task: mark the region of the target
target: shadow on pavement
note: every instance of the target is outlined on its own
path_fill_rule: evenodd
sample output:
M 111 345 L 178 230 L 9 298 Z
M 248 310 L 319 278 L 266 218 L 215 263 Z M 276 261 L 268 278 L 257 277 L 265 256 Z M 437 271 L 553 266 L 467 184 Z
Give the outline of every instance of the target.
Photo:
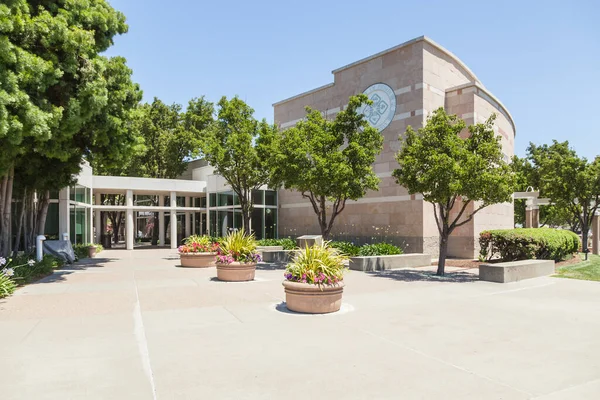
M 469 283 L 479 281 L 479 277 L 476 275 L 471 273 L 458 271 L 452 272 L 448 272 L 443 276 L 438 276 L 432 271 L 402 270 L 386 270 L 388 271 L 374 272 L 369 272 L 366 274 L 373 277 L 384 278 L 398 281 L 409 282 L 423 281 L 436 282 L 461 283 Z

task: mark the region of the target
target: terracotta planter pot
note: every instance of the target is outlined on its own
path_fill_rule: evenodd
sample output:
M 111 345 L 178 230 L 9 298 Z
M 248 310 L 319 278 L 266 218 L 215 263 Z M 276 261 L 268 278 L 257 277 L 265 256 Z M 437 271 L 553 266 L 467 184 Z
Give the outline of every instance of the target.
M 254 279 L 256 267 L 256 263 L 246 263 L 234 262 L 230 264 L 222 264 L 218 263 L 216 264 L 217 270 L 217 279 L 223 281 L 235 282 L 250 281 Z
M 89 246 L 88 249 L 88 257 L 90 258 L 94 258 L 96 256 L 97 252 L 97 250 L 95 246 Z
M 341 282 L 335 285 L 315 285 L 304 283 L 288 281 L 286 279 L 283 283 L 286 296 L 286 305 L 289 310 L 302 313 L 319 314 L 329 313 L 339 311 L 342 303 L 342 299 L 343 289 L 345 285 Z
M 202 268 L 211 267 L 215 265 L 215 259 L 216 253 L 205 252 L 207 253 L 180 253 L 180 265 L 183 267 L 198 268 Z

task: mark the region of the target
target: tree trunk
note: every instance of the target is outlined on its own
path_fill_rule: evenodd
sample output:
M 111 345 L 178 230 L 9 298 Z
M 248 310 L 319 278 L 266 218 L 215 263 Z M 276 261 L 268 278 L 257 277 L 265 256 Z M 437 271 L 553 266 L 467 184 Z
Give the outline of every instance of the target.
M 49 205 L 49 200 L 50 194 L 48 190 L 44 194 L 43 198 L 38 204 L 37 232 L 38 235 L 45 235 L 45 227 Z
M 11 249 L 11 230 L 12 226 L 11 221 L 11 216 L 12 195 L 14 176 L 14 167 L 11 167 L 3 178 L 0 193 L 0 256 L 7 257 L 10 255 Z
M 436 275 L 440 276 L 444 276 L 445 272 L 445 263 L 447 255 L 448 239 L 449 235 L 446 233 L 440 235 L 439 251 L 438 266 L 437 270 Z
M 152 240 L 151 244 L 154 246 L 158 246 L 159 234 L 159 229 L 164 229 L 162 228 L 164 227 L 160 226 L 159 217 L 159 212 L 154 212 L 154 217 L 152 235 Z M 164 246 L 164 243 L 160 243 L 161 246 Z
M 16 256 L 21 244 L 21 238 L 23 231 L 23 226 L 25 218 L 26 200 L 27 194 L 27 190 L 25 189 L 23 197 L 22 196 L 21 211 L 19 216 L 17 232 L 15 240 L 15 244 L 13 250 L 13 257 Z

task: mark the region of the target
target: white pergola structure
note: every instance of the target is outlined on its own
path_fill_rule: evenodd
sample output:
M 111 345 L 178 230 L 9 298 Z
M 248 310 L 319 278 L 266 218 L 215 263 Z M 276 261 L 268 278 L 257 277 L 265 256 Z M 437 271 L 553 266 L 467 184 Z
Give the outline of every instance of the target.
M 183 212 L 185 216 L 185 236 L 191 235 L 194 212 L 206 212 L 206 208 L 194 207 L 190 199 L 199 196 L 206 191 L 206 181 L 170 179 L 158 179 L 131 177 L 93 176 L 93 192 L 95 200 L 93 211 L 124 211 L 126 215 L 126 248 L 131 251 L 134 247 L 135 229 L 134 212 L 159 212 L 159 240 L 160 244 L 165 244 L 165 212 L 170 212 L 170 248 L 177 249 L 177 212 Z M 125 205 L 104 205 L 100 203 L 101 194 L 123 194 L 126 198 Z M 146 205 L 134 205 L 134 195 L 157 195 L 160 203 L 156 206 Z M 99 243 L 101 232 L 100 228 L 101 222 L 100 212 L 95 212 L 96 242 Z M 185 207 L 177 206 L 177 196 L 185 197 Z M 170 204 L 164 205 L 164 196 L 169 196 Z
M 550 200 L 546 198 L 539 198 L 539 191 L 532 190 L 534 189 L 523 192 L 515 192 L 513 196 L 514 199 L 526 199 L 526 215 L 525 228 L 539 228 L 539 205 L 550 205 Z

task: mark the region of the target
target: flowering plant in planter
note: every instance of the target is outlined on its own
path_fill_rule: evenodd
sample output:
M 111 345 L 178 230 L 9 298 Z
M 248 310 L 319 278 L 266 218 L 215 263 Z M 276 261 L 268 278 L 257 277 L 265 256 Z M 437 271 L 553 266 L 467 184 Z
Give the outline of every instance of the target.
M 220 244 L 216 260 L 217 264 L 231 264 L 235 262 L 244 263 L 256 263 L 261 261 L 261 257 L 256 251 L 257 243 L 253 234 L 247 234 L 243 229 L 236 232 L 231 232 L 224 238 Z
M 186 239 L 183 245 L 178 247 L 178 252 L 182 254 L 209 253 L 216 253 L 218 250 L 219 244 L 212 241 L 210 237 L 197 235 L 192 235 Z
M 288 265 L 284 274 L 285 279 L 288 281 L 318 285 L 336 285 L 343 281 L 343 276 L 347 268 L 344 265 L 344 261 L 349 258 L 342 254 L 336 249 L 329 246 L 329 242 L 325 242 L 321 245 L 315 245 L 295 252 L 292 262 Z

